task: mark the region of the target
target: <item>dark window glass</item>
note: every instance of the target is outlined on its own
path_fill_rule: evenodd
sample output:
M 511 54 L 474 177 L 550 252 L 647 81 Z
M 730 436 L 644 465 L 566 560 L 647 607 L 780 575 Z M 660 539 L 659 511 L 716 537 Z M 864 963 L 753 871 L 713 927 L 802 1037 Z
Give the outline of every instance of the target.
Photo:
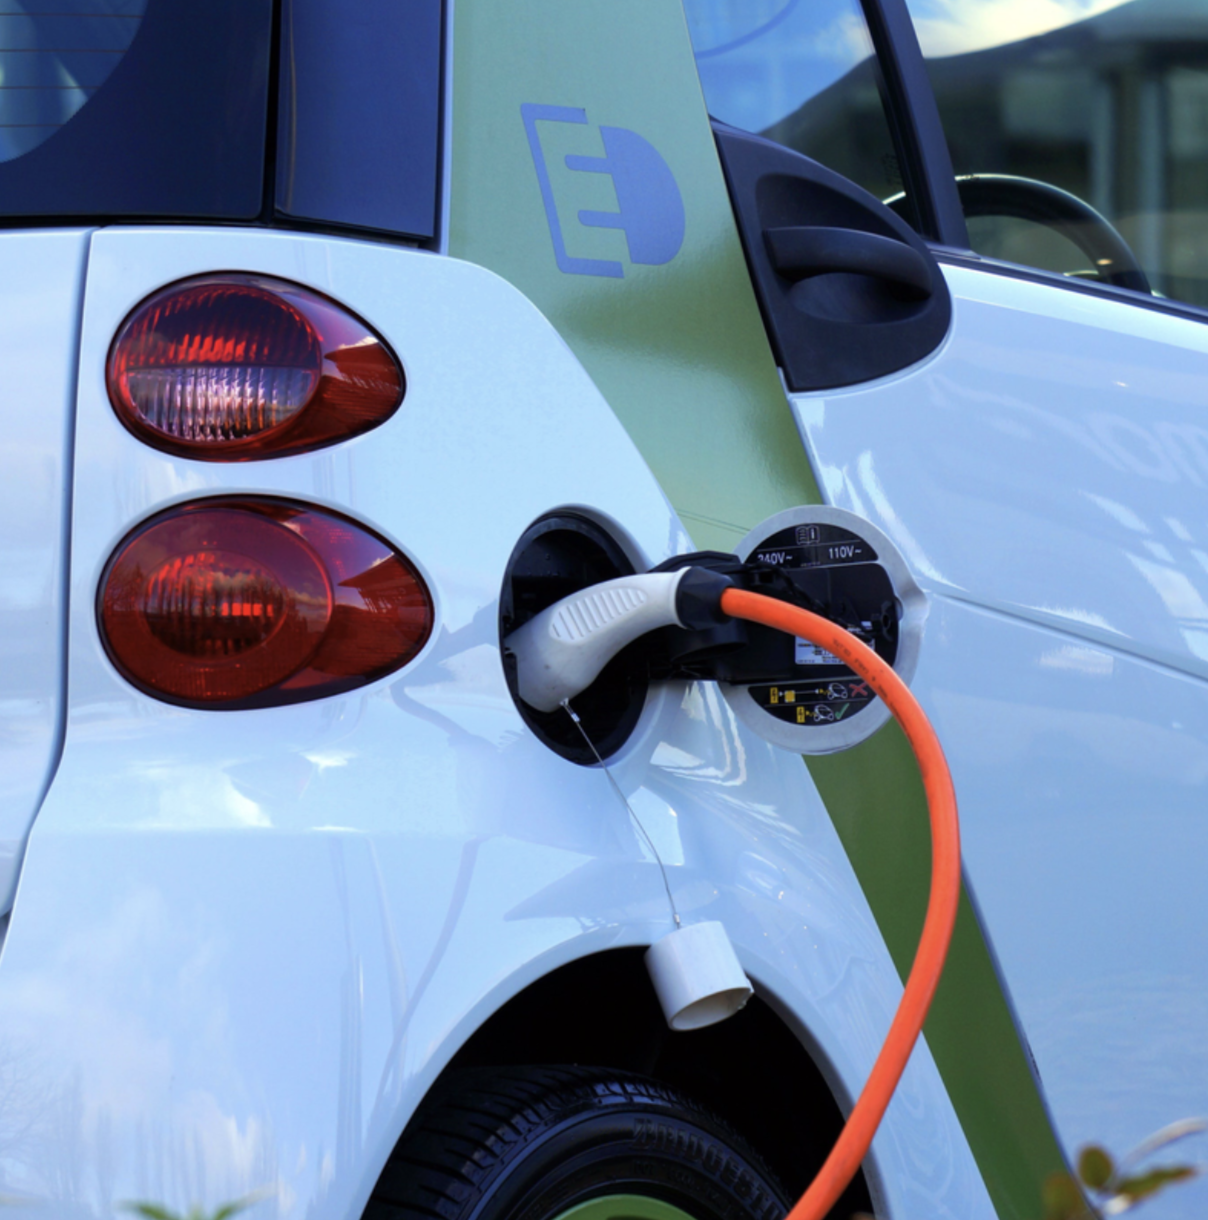
M 902 182 L 885 113 L 877 61 L 858 0 L 685 0 L 685 9 L 707 106 L 714 118 L 781 143 L 830 167 L 882 199 L 900 193 Z
M 1119 282 L 1120 259 L 1104 236 L 1108 224 L 1123 238 L 1125 262 L 1131 257 L 1157 293 L 1208 306 L 1208 4 L 1203 0 L 1059 0 L 1040 5 L 1005 3 L 1001 0 L 908 0 L 932 81 L 958 176 L 1008 175 L 1030 180 L 1038 202 L 1046 185 L 1068 193 L 1100 214 L 1069 226 L 1015 213 L 1029 209 L 995 202 L 993 186 L 963 185 L 972 247 L 982 254 L 1070 275 Z
M 435 234 L 440 90 L 441 4 L 429 0 L 286 0 L 283 13 L 276 207 L 282 215 L 430 238 Z
M 0 217 L 183 217 L 249 218 L 261 209 L 272 0 L 0 0 Z
M 32 150 L 50 138 L 94 96 L 129 49 L 142 19 L 146 0 L 33 0 L 0 0 L 0 162 L 10 161 Z

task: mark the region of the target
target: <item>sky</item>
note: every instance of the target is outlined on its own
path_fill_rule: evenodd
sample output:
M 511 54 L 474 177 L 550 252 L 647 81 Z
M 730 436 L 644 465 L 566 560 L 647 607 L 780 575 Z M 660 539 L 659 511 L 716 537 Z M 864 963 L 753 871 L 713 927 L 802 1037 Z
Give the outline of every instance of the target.
M 980 50 L 1048 32 L 1118 7 L 1128 0 L 907 0 L 924 54 L 929 57 L 938 57 Z

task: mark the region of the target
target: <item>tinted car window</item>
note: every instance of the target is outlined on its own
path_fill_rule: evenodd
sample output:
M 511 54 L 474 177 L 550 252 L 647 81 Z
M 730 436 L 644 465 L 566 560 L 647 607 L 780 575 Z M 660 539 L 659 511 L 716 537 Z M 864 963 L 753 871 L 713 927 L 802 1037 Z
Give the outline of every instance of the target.
M 1033 6 L 990 0 L 908 0 L 937 98 L 957 175 L 1013 175 L 1059 188 L 1091 206 L 1119 232 L 1156 292 L 1208 306 L 1208 6 L 1201 0 L 1086 0 Z M 966 206 L 971 244 L 980 253 L 1067 274 L 1100 277 L 1112 252 L 1095 247 L 1094 235 L 1071 230 L 989 210 L 985 203 Z
M 7 0 L 0 15 L 0 217 L 80 217 L 139 216 L 245 218 L 258 215 L 262 202 L 272 0 Z
M 73 11 L 59 0 L 11 0 L 0 13 L 0 163 L 23 155 L 50 138 L 95 95 L 127 52 L 141 22 L 146 0 L 77 0 Z
M 286 0 L 283 7 L 276 207 L 280 215 L 430 238 L 435 234 L 440 86 L 441 6 L 428 0 Z
M 879 197 L 893 196 L 903 188 L 885 111 L 877 63 L 863 13 L 856 0 L 685 0 L 685 8 L 703 90 L 710 113 L 724 122 L 767 137 L 820 161 Z

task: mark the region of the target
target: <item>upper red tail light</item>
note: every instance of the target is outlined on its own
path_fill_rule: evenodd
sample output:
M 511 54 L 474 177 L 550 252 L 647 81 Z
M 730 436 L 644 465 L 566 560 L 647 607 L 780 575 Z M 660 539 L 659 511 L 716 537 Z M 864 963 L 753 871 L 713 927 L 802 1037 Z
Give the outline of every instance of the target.
M 382 339 L 359 319 L 335 303 L 299 285 L 270 277 L 231 273 L 186 279 L 163 289 L 141 303 L 121 326 L 110 350 L 106 375 L 110 399 L 122 422 L 139 438 L 162 450 L 193 458 L 228 461 L 273 457 L 312 449 L 362 433 L 389 418 L 401 403 L 405 383 L 399 363 Z
M 334 514 L 282 500 L 257 497 L 221 497 L 174 508 L 149 519 L 124 540 L 111 559 L 102 580 L 98 607 L 102 640 L 111 660 L 127 679 L 150 695 L 191 706 L 241 708 L 275 705 L 338 693 L 384 676 L 414 658 L 429 637 L 433 615 L 431 597 L 419 574 L 393 547 L 364 528 Z

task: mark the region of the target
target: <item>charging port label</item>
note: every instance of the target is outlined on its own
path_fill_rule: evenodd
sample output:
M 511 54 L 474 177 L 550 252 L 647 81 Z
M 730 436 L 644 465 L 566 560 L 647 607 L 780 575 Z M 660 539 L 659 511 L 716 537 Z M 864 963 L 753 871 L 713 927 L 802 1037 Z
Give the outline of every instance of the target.
M 794 663 L 799 666 L 820 665 L 841 666 L 845 663 L 828 651 L 810 641 L 797 637 L 795 643 Z
M 798 606 L 838 625 L 872 650 L 883 663 L 898 669 L 900 643 L 905 645 L 900 674 L 913 675 L 925 599 L 893 543 L 872 524 L 842 508 L 803 505 L 777 514 L 745 536 L 735 551 L 743 567 L 724 569 L 740 587 Z M 809 755 L 847 749 L 876 732 L 890 716 L 886 704 L 843 659 L 848 650 L 832 642 L 839 655 L 802 637 L 746 622 L 727 637 L 719 632 L 696 642 L 702 676 L 714 676 L 736 717 L 771 743 Z
M 795 568 L 877 562 L 876 552 L 866 541 L 840 527 L 822 524 L 813 524 L 785 529 L 772 536 L 751 554 L 751 560 L 774 567 Z
M 892 584 L 873 547 L 866 540 L 839 526 L 823 523 L 807 523 L 776 531 L 751 552 L 749 563 L 775 568 L 801 595 L 801 603 L 844 626 L 888 663 L 893 664 L 897 646 L 898 612 Z M 749 645 L 731 664 L 732 681 L 743 683 L 756 704 L 778 720 L 805 727 L 835 724 L 860 712 L 876 697 L 840 658 L 809 640 L 749 629 Z
M 876 697 L 863 679 L 854 677 L 847 680 L 836 680 L 769 685 L 755 685 L 748 687 L 750 695 L 761 708 L 782 721 L 802 725 L 815 725 L 835 723 L 860 710 Z

